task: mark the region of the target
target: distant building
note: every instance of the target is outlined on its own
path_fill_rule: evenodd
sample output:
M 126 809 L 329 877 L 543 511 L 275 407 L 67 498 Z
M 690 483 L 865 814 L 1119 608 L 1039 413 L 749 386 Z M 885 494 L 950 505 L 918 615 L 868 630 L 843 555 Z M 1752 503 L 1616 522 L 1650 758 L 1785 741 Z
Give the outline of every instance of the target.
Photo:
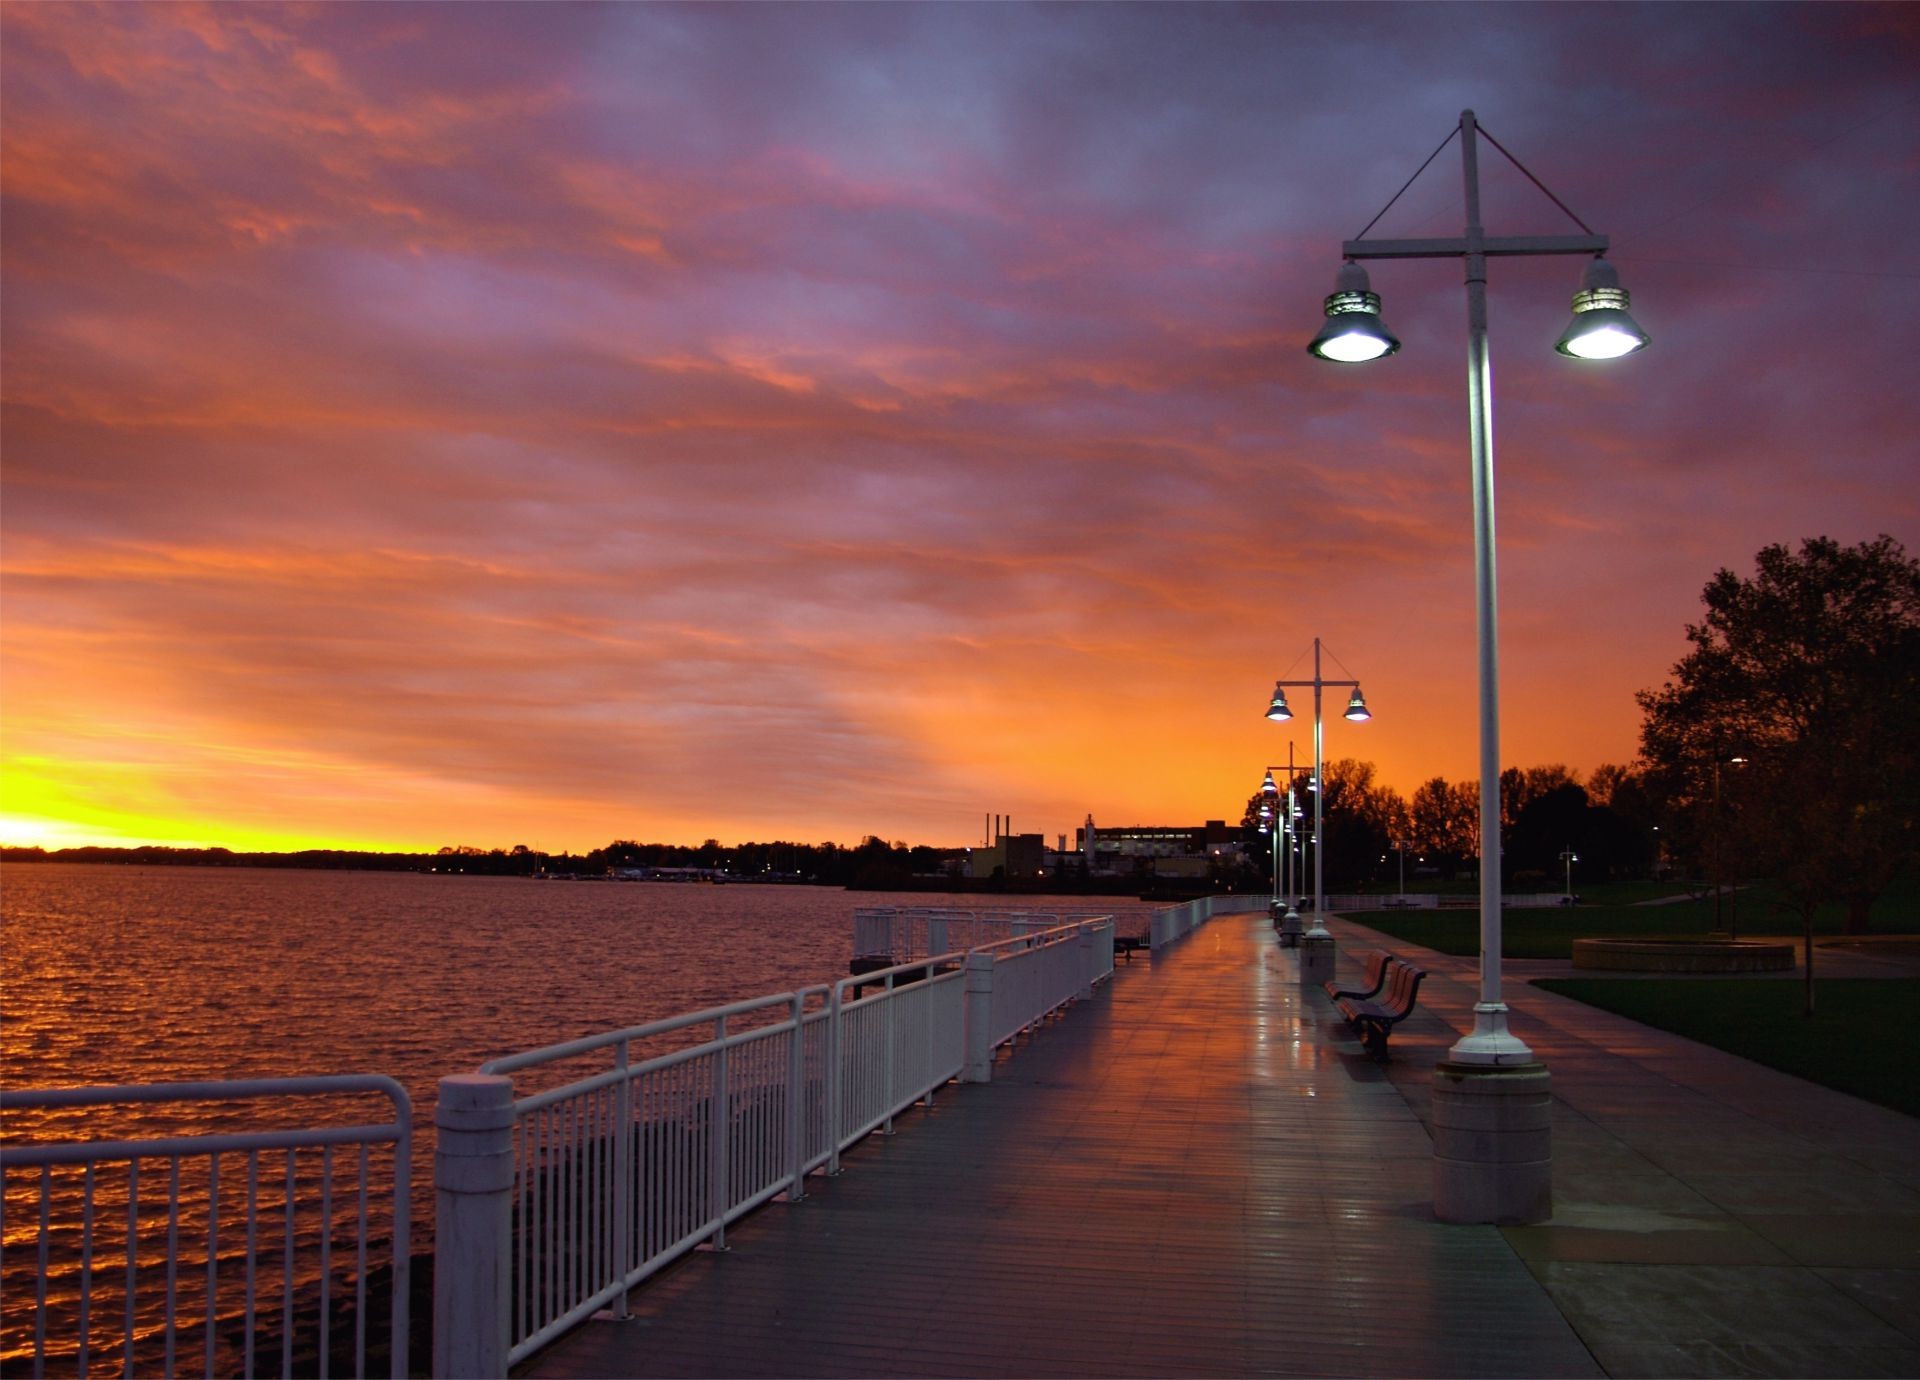
M 993 845 L 968 849 L 966 875 L 975 879 L 990 879 L 997 874 L 1007 879 L 1023 878 L 1036 879 L 1042 876 L 1046 858 L 1045 838 L 1041 833 L 1002 834 Z
M 1076 847 L 1086 859 L 1089 872 L 1095 875 L 1121 875 L 1148 870 L 1156 875 L 1205 877 L 1213 864 L 1239 855 L 1242 849 L 1235 830 L 1222 820 L 1210 820 L 1199 826 L 1131 826 L 1095 829 L 1090 815 L 1087 824 L 1076 832 Z

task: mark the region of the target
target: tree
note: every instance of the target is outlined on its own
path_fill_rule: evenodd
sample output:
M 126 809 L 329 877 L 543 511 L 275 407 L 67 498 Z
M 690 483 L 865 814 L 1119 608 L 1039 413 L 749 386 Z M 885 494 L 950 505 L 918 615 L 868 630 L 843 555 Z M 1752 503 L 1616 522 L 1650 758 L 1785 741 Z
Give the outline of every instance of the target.
M 1866 932 L 1872 901 L 1914 855 L 1920 803 L 1920 566 L 1893 537 L 1846 547 L 1826 537 L 1804 540 L 1797 554 L 1781 543 L 1760 550 L 1751 580 L 1721 568 L 1702 592 L 1707 617 L 1685 631 L 1692 648 L 1660 689 L 1640 692 L 1642 753 L 1656 794 L 1696 820 L 1712 810 L 1718 776 L 1722 811 L 1736 775 L 1744 872 L 1773 874 L 1808 927 L 1810 961 L 1812 908 L 1825 898 L 1845 901 L 1847 933 Z M 1746 759 L 1737 773 L 1727 771 L 1734 757 Z
M 1436 776 L 1415 789 L 1409 808 L 1409 822 L 1412 842 L 1418 851 L 1451 878 L 1462 864 L 1477 855 L 1478 786 L 1475 782 L 1450 783 Z

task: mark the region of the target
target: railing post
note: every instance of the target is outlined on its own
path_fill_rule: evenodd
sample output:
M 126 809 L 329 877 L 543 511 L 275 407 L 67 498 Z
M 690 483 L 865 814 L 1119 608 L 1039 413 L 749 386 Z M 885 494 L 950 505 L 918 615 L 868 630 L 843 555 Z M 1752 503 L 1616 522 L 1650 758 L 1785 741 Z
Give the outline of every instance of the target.
M 435 1159 L 436 1209 L 433 1374 L 441 1380 L 469 1377 L 491 1380 L 507 1375 L 510 1347 L 511 1252 L 515 1114 L 511 1079 L 502 1075 L 464 1074 L 441 1078 L 436 1108 L 437 1146 Z
M 948 952 L 948 919 L 943 915 L 929 917 L 927 924 L 927 953 L 920 957 L 933 958 Z
M 730 1203 L 730 1092 L 728 1078 L 728 1050 L 721 1048 L 714 1051 L 709 1112 L 709 1205 L 714 1227 L 712 1239 L 715 1251 L 725 1251 L 726 1214 Z M 724 1040 L 727 1033 L 726 1016 L 715 1018 L 714 1038 L 716 1042 Z
M 793 996 L 791 1016 L 793 1026 L 789 1061 L 788 1094 L 788 1148 L 790 1179 L 787 1195 L 789 1202 L 798 1202 L 804 1195 L 805 1134 L 804 1100 L 805 1096 L 804 1033 L 805 994 L 797 991 Z
M 828 1171 L 829 1176 L 839 1175 L 843 1117 L 842 1056 L 843 989 L 838 982 L 830 988 L 828 1011 L 827 1046 L 827 1066 L 825 1073 L 829 1154 Z
M 616 1066 L 622 1074 L 616 1093 L 617 1132 L 613 1154 L 615 1181 L 613 1199 L 615 1234 L 614 1265 L 623 1287 L 609 1309 L 612 1319 L 623 1320 L 629 1316 L 626 1281 L 632 1266 L 632 1208 L 634 1123 L 632 1109 L 632 1082 L 626 1075 L 630 1067 L 630 1043 L 624 1038 L 617 1045 Z
M 882 999 L 885 1003 L 885 1043 L 882 1068 L 883 1106 L 887 1109 L 881 1132 L 884 1137 L 894 1135 L 893 1110 L 895 1103 L 895 1050 L 897 1035 L 898 1002 L 894 1000 L 895 976 L 889 972 L 884 982 Z
M 965 973 L 965 1034 L 963 1082 L 985 1083 L 990 1081 L 994 1047 L 992 1029 L 993 991 L 995 961 L 992 953 L 977 951 L 968 952 Z
M 1081 978 L 1077 998 L 1083 1000 L 1091 998 L 1095 979 L 1095 946 L 1093 925 L 1084 922 L 1078 938 Z

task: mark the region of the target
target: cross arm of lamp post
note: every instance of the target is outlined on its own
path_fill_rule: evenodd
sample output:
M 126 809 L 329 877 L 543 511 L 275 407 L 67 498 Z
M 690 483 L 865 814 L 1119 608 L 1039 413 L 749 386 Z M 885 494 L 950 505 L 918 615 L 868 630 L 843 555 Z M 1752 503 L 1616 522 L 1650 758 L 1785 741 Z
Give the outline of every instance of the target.
M 1393 239 L 1361 239 L 1342 242 L 1342 256 L 1348 260 L 1463 257 L 1474 252 L 1490 257 L 1557 255 L 1600 255 L 1607 252 L 1610 243 L 1606 236 L 1483 236 L 1472 238 Z

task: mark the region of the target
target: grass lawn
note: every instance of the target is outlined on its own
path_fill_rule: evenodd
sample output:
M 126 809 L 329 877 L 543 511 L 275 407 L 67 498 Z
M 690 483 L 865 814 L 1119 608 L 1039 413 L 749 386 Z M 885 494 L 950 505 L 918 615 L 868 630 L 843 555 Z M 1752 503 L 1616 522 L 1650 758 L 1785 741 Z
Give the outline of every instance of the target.
M 1815 1015 L 1802 1016 L 1804 986 L 1799 980 L 1574 978 L 1536 981 L 1537 986 L 1914 1116 L 1920 1116 L 1920 1027 L 1912 1018 L 1920 999 L 1920 979 L 1815 981 Z
M 1502 949 L 1507 958 L 1570 959 L 1573 939 L 1593 937 L 1701 938 L 1714 928 L 1714 902 L 1709 898 L 1652 906 L 1616 903 L 1505 912 Z M 1443 953 L 1471 957 L 1479 952 L 1478 910 L 1354 912 L 1356 922 Z M 1802 931 L 1798 916 L 1780 910 L 1775 892 L 1762 882 L 1740 892 L 1737 910 L 1737 931 L 1742 937 L 1755 934 L 1796 935 Z M 1920 885 L 1904 878 L 1888 888 L 1872 909 L 1872 934 L 1920 934 Z M 1836 905 L 1824 907 L 1816 918 L 1816 934 L 1837 935 L 1842 931 L 1843 908 Z

